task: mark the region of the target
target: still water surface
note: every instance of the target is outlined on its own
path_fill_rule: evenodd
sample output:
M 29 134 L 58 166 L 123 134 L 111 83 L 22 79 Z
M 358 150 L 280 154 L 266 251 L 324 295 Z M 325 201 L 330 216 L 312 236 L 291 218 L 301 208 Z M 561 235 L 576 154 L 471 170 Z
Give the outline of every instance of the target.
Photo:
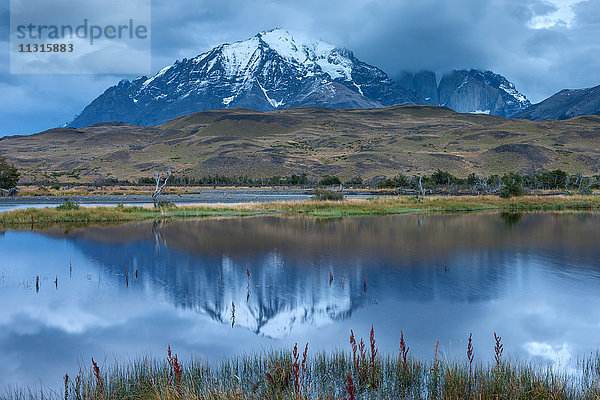
M 7 232 L 0 233 L 0 390 L 15 384 L 58 388 L 65 372 L 75 376 L 79 363 L 87 365 L 92 356 L 106 364 L 141 354 L 163 356 L 169 344 L 185 361 L 191 354 L 210 360 L 309 342 L 311 351 L 336 348 L 348 350 L 349 329 L 366 338 L 373 323 L 380 351 L 397 351 L 400 329 L 404 332 L 412 354 L 430 359 L 437 339 L 446 358 L 464 357 L 466 337 L 473 332 L 476 359 L 487 360 L 492 357 L 493 331 L 502 336 L 506 355 L 569 367 L 569 360 L 597 350 L 600 346 L 600 215 L 543 213 L 368 217 L 324 220 L 305 217 L 260 217 L 150 223 L 84 229 Z M 235 306 L 235 322 L 232 328 L 232 302 Z M 40 277 L 38 293 L 35 278 Z
M 162 195 L 161 199 L 178 205 L 193 204 L 209 204 L 220 203 L 229 204 L 255 202 L 297 201 L 310 199 L 313 195 L 311 190 L 286 189 L 206 189 L 194 194 Z M 67 197 L 73 202 L 85 207 L 114 206 L 121 204 L 129 206 L 137 206 L 152 205 L 153 201 L 151 195 L 83 195 L 79 196 L 47 196 L 25 197 L 0 197 L 0 212 L 10 211 L 16 209 L 51 207 L 55 207 L 63 203 Z M 374 194 L 346 191 L 345 198 L 370 198 L 378 196 Z

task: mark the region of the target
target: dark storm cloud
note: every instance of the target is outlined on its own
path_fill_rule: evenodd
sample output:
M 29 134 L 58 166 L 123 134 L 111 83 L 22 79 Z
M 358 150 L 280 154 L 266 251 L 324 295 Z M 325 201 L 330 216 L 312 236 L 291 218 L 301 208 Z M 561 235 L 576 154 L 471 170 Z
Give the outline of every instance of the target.
M 193 57 L 220 43 L 247 39 L 260 31 L 278 27 L 285 27 L 353 50 L 358 58 L 381 68 L 393 77 L 405 70 L 433 70 L 439 73 L 457 68 L 475 68 L 490 69 L 505 76 L 533 101 L 539 101 L 564 88 L 588 87 L 600 84 L 600 0 L 518 0 L 370 0 L 366 1 L 282 0 L 232 0 L 224 2 L 189 0 L 155 0 L 152 4 L 153 71 L 157 71 L 177 59 Z M 0 49 L 4 55 L 0 60 L 0 85 L 4 95 L 0 100 L 0 119 L 3 123 L 0 134 L 27 132 L 48 128 L 69 120 L 109 85 L 129 76 L 87 76 L 47 78 L 8 75 L 8 48 L 6 42 L 0 42 Z M 0 10 L 1 30 L 6 31 L 8 1 Z M 29 103 L 16 108 L 11 96 Z M 534 22 L 542 26 L 531 27 Z
M 442 1 L 437 0 L 403 1 L 382 0 L 360 1 L 356 0 L 336 1 L 309 0 L 301 3 L 289 0 L 272 1 L 264 0 L 234 0 L 218 5 L 199 5 L 194 1 L 179 1 L 175 7 L 168 0 L 159 0 L 154 7 L 154 32 L 156 69 L 176 58 L 193 56 L 219 43 L 245 39 L 260 31 L 276 27 L 284 27 L 305 33 L 353 50 L 359 58 L 383 69 L 393 77 L 405 70 L 416 71 L 426 69 L 441 73 L 455 68 L 480 68 L 493 70 L 506 76 L 534 101 L 539 101 L 566 87 L 588 87 L 600 84 L 599 62 L 600 2 L 593 0 L 583 1 L 573 6 L 574 16 L 572 21 L 560 21 L 561 15 L 556 16 L 556 25 L 535 30 L 531 25 L 535 17 L 551 17 L 572 0 L 521 0 L 464 0 Z M 172 46 L 179 42 L 183 46 Z

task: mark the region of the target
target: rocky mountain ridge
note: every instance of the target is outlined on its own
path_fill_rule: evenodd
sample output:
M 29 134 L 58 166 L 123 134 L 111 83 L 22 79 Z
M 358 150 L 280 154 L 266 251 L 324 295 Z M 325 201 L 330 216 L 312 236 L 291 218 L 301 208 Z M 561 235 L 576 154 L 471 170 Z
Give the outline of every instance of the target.
M 177 117 L 200 111 L 228 108 L 245 108 L 262 111 L 294 107 L 317 106 L 339 109 L 348 108 L 378 108 L 401 104 L 420 104 L 445 105 L 460 112 L 485 112 L 502 116 L 510 116 L 527 108 L 530 102 L 507 79 L 489 71 L 456 71 L 444 76 L 438 88 L 436 75 L 432 72 L 404 73 L 398 81 L 393 80 L 382 70 L 359 60 L 352 51 L 317 40 L 299 37 L 282 28 L 260 33 L 246 40 L 218 46 L 194 58 L 179 60 L 149 78 L 144 76 L 131 81 L 123 80 L 107 90 L 86 107 L 68 126 L 81 127 L 100 122 L 123 121 L 131 124 L 156 125 Z
M 600 115 L 600 85 L 592 88 L 580 89 L 566 89 L 559 92 L 547 99 L 530 107 L 517 115 L 517 117 L 535 120 L 548 120 L 552 119 L 561 120 L 567 119 L 583 115 Z

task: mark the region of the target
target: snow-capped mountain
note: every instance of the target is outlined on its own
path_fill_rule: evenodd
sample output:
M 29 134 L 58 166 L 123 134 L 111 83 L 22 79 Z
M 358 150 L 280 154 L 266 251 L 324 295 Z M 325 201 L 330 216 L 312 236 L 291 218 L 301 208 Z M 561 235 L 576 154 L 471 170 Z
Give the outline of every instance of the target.
M 407 103 L 423 103 L 423 99 L 413 91 L 407 90 L 389 78 L 386 73 L 357 59 L 352 52 L 318 40 L 304 40 L 291 34 L 286 30 L 277 29 L 260 33 L 247 40 L 218 46 L 209 51 L 194 58 L 181 60 L 163 69 L 151 78 L 140 77 L 132 81 L 124 80 L 107 90 L 90 104 L 69 124 L 74 128 L 100 122 L 119 121 L 144 125 L 155 125 L 176 117 L 199 111 L 224 108 L 242 107 L 263 111 L 286 107 L 309 106 L 324 106 L 334 108 L 372 108 Z
M 435 73 L 427 71 L 415 74 L 403 73 L 397 83 L 380 69 L 360 61 L 351 51 L 318 40 L 306 39 L 282 29 L 275 29 L 235 43 L 220 45 L 194 58 L 179 60 L 149 78 L 144 76 L 131 81 L 125 80 L 108 89 L 85 108 L 68 126 L 81 127 L 95 123 L 117 121 L 143 125 L 155 125 L 177 117 L 200 111 L 227 108 L 246 108 L 262 111 L 301 106 L 321 106 L 333 108 L 373 108 L 402 104 L 429 104 L 446 106 L 459 112 L 476 112 L 511 117 L 529 107 L 530 103 L 506 78 L 490 71 L 468 70 L 454 71 L 444 76 L 438 86 Z
M 528 108 L 531 104 L 524 95 L 516 90 L 515 85 L 502 76 L 491 71 L 469 70 L 457 70 L 443 76 L 438 87 L 438 92 L 440 105 L 450 108 L 458 112 L 469 113 L 480 113 L 491 114 L 506 117 L 512 117 Z
M 273 338 L 284 338 L 296 329 L 310 327 L 316 329 L 348 318 L 358 309 L 365 306 L 370 299 L 364 291 L 362 264 L 336 269 L 336 273 L 347 277 L 343 286 L 339 279 L 332 283 L 329 273 L 330 265 L 306 269 L 304 265 L 319 265 L 323 259 L 316 257 L 307 262 L 303 257 L 267 251 L 251 256 L 217 258 L 168 248 L 167 242 L 173 238 L 163 239 L 160 226 L 155 232 L 157 242 L 147 241 L 132 242 L 115 247 L 99 245 L 95 241 L 79 240 L 76 245 L 82 252 L 97 262 L 109 279 L 121 279 L 131 265 L 139 265 L 144 281 L 135 286 L 151 297 L 161 299 L 180 308 L 194 311 L 221 324 L 231 324 L 248 330 L 258 335 Z M 374 287 L 378 286 L 378 278 L 369 283 Z M 246 273 L 249 265 L 252 271 L 250 280 Z

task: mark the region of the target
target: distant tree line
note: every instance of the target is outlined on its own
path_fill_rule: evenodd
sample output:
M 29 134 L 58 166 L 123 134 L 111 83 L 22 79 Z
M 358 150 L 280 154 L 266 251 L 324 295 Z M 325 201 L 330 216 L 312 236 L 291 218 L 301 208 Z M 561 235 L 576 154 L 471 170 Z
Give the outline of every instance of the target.
M 328 186 L 344 184 L 349 185 L 362 185 L 363 181 L 361 177 L 356 177 L 349 180 L 343 181 L 339 177 L 327 175 L 320 179 L 310 179 L 306 173 L 294 174 L 286 176 L 277 175 L 265 178 L 253 178 L 246 176 L 228 176 L 216 174 L 200 178 L 194 178 L 177 176 L 173 175 L 170 180 L 170 184 L 174 186 L 307 186 L 311 187 L 318 186 Z M 138 180 L 138 184 L 148 185 L 154 183 L 154 178 L 145 177 Z
M 538 190 L 555 190 L 576 191 L 582 194 L 590 194 L 592 189 L 600 187 L 600 175 L 590 177 L 579 174 L 570 175 L 559 169 L 552 171 L 529 174 L 509 173 L 502 175 L 478 176 L 472 172 L 467 178 L 459 178 L 446 171 L 438 170 L 430 175 L 416 176 L 407 176 L 401 173 L 394 177 L 381 180 L 377 183 L 379 188 L 393 188 L 413 190 L 418 191 L 421 187 L 430 191 L 441 189 L 448 191 L 469 190 L 476 194 L 497 194 L 503 197 L 517 196 Z
M 169 180 L 170 185 L 177 186 L 305 186 L 310 185 L 314 182 L 310 182 L 306 173 L 298 174 L 294 174 L 287 176 L 280 176 L 278 175 L 265 178 L 254 178 L 243 175 L 237 176 L 227 176 L 217 174 L 199 178 L 192 178 L 173 175 Z M 137 183 L 146 185 L 155 183 L 154 178 L 140 178 Z
M 600 187 L 600 176 L 584 176 L 580 174 L 569 174 L 559 169 L 553 171 L 528 174 L 521 174 L 512 172 L 501 175 L 479 176 L 473 173 L 464 178 L 457 177 L 449 172 L 440 169 L 429 175 L 418 175 L 408 176 L 401 173 L 392 178 L 385 178 L 376 182 L 377 187 L 381 189 L 400 189 L 408 192 L 413 191 L 422 195 L 429 193 L 451 193 L 466 192 L 477 194 L 496 194 L 504 197 L 517 196 L 540 190 L 554 190 L 575 191 L 582 194 L 591 193 L 592 189 Z M 315 187 L 345 185 L 360 186 L 364 183 L 362 177 L 355 177 L 344 181 L 336 176 L 327 175 L 319 179 L 312 179 L 305 173 L 286 176 L 275 176 L 264 178 L 253 178 L 246 176 L 238 176 L 212 175 L 200 178 L 173 176 L 170 181 L 170 185 L 179 186 L 301 186 Z M 140 178 L 138 184 L 154 184 L 154 178 Z
M 575 191 L 582 194 L 590 193 L 592 189 L 600 188 L 600 175 L 586 176 L 582 174 L 569 174 L 559 169 L 553 171 L 528 174 L 521 174 L 512 172 L 501 175 L 495 174 L 487 176 L 480 176 L 473 173 L 462 179 L 448 172 L 439 169 L 431 174 L 409 176 L 401 173 L 391 178 L 384 178 L 366 185 L 362 178 L 358 176 L 348 180 L 343 180 L 339 177 L 328 175 L 318 178 L 310 178 L 307 173 L 301 173 L 284 176 L 278 175 L 262 178 L 256 178 L 245 175 L 231 176 L 216 174 L 203 177 L 195 178 L 173 174 L 169 180 L 169 186 L 284 186 L 317 187 L 342 185 L 363 187 L 376 185 L 380 189 L 400 189 L 406 191 L 425 191 L 423 194 L 441 192 L 445 193 L 462 192 L 467 191 L 476 194 L 494 194 L 506 196 L 516 196 L 541 190 Z M 135 182 L 113 178 L 105 178 L 93 180 L 92 184 L 97 186 L 138 185 L 155 185 L 155 177 L 144 177 Z

